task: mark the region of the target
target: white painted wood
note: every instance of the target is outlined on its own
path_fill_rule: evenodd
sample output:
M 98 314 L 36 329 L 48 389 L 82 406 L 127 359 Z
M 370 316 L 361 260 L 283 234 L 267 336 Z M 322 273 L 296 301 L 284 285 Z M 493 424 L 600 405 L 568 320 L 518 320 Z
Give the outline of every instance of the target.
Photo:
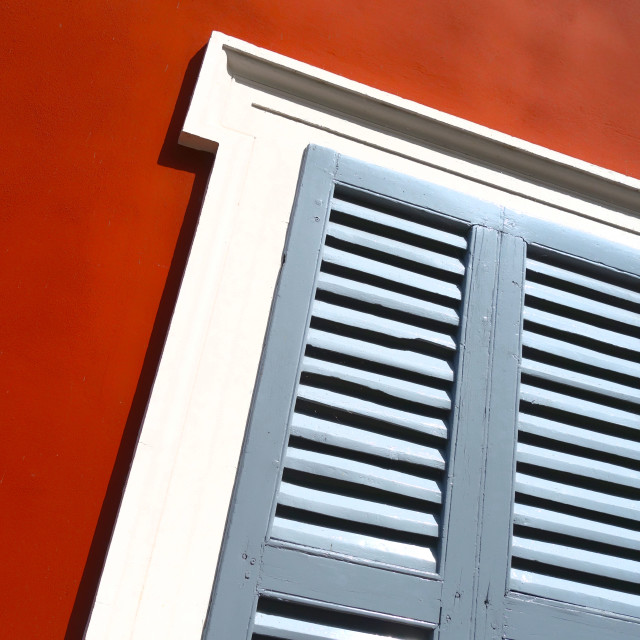
M 640 231 L 640 182 L 339 77 L 215 32 L 211 38 L 181 137 L 185 145 L 218 152 L 196 234 L 138 444 L 86 637 L 92 640 L 140 638 L 200 638 L 206 613 L 229 502 L 303 152 L 312 141 L 359 159 L 424 179 L 543 220 L 550 220 L 636 248 Z M 361 295 L 429 318 L 432 312 L 453 325 L 458 321 L 455 312 L 373 287 L 361 287 Z M 426 418 L 421 422 L 406 415 L 411 427 L 446 436 L 444 424 Z M 322 287 L 348 287 L 348 281 L 324 275 Z M 637 512 L 620 499 L 615 505 L 601 504 L 602 508 Z M 599 497 L 578 491 L 571 501 L 595 500 L 600 506 Z M 546 490 L 529 482 L 529 490 Z

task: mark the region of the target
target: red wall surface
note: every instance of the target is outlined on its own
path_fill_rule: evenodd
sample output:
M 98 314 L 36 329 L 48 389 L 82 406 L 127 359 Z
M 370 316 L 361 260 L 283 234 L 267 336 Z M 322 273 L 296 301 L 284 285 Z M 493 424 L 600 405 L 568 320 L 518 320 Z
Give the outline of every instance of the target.
M 208 36 L 215 29 L 368 84 L 571 155 L 640 178 L 640 46 L 640 5 L 632 0 L 456 0 L 348 0 L 119 0 L 86 2 L 6 0 L 0 5 L 1 65 L 0 243 L 2 306 L 0 313 L 0 395 L 1 399 L 0 494 L 1 637 L 13 639 L 80 637 L 87 619 L 115 515 L 195 226 L 212 158 L 177 147 L 176 139 Z

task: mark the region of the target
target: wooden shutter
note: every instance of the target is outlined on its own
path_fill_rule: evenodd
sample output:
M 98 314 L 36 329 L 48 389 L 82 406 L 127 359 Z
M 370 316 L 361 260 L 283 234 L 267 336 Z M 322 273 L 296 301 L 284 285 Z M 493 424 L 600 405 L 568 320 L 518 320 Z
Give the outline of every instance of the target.
M 385 616 L 406 621 L 384 638 L 429 638 L 438 625 L 443 599 L 460 597 L 443 590 L 447 527 L 460 548 L 472 550 L 469 563 L 464 552 L 450 551 L 449 571 L 473 574 L 475 528 L 464 526 L 468 505 L 477 510 L 482 461 L 472 445 L 456 458 L 452 438 L 464 416 L 481 414 L 483 393 L 467 393 L 475 401 L 460 403 L 461 386 L 485 388 L 486 380 L 479 374 L 457 383 L 464 359 L 477 361 L 478 372 L 486 369 L 496 232 L 475 232 L 468 220 L 435 212 L 464 209 L 465 198 L 448 190 L 426 185 L 340 158 L 325 149 L 311 148 L 305 160 L 238 477 L 205 635 L 209 639 L 256 638 L 348 638 L 363 640 L 376 637 L 371 621 Z M 354 621 L 349 636 L 323 627 L 327 616 L 313 617 L 327 608 Z M 474 308 L 485 329 L 470 328 L 462 307 L 485 296 Z M 460 465 L 461 500 L 456 500 L 451 485 L 450 459 Z M 462 357 L 459 339 L 468 333 L 474 336 Z M 499 210 L 467 198 L 479 213 Z M 483 284 L 472 288 L 472 270 Z M 458 504 L 457 515 L 449 513 L 449 504 Z M 485 345 L 477 337 L 486 334 Z
M 510 588 L 516 591 L 611 612 L 640 617 L 640 295 L 636 282 L 604 267 L 587 271 L 578 263 L 533 253 L 527 260 L 517 453 Z
M 492 204 L 313 147 L 306 153 L 263 356 L 205 634 L 207 640 L 370 640 L 381 637 L 403 640 L 534 640 L 542 637 L 629 640 L 639 634 L 640 430 L 638 390 L 640 359 L 640 260 L 638 254 L 567 229 L 508 212 Z
M 435 574 L 438 566 L 449 417 L 451 410 L 459 311 L 467 243 L 464 237 L 423 224 L 333 197 L 323 250 L 289 437 L 270 539 L 290 542 L 347 557 Z

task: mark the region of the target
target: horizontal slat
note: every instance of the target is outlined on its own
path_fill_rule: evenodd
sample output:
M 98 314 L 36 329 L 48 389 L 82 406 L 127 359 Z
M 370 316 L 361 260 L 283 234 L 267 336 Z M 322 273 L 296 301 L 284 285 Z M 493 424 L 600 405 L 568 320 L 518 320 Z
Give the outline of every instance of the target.
M 640 489 L 640 472 L 614 465 L 587 458 L 563 453 L 521 443 L 517 443 L 517 461 L 545 468 L 573 474 Z
M 371 314 L 316 300 L 313 305 L 312 316 L 324 319 L 351 327 L 372 331 L 391 337 L 403 340 L 415 341 L 420 349 L 420 343 L 427 343 L 436 345 L 455 351 L 456 345 L 450 334 L 437 332 L 412 325 L 384 318 Z
M 304 357 L 302 365 L 302 371 L 323 376 L 329 377 L 364 386 L 370 389 L 401 399 L 434 407 L 448 410 L 451 405 L 450 397 L 446 391 L 432 388 L 377 374 L 309 357 Z
M 390 437 L 362 429 L 352 427 L 339 423 L 326 421 L 315 417 L 294 413 L 291 428 L 291 435 L 337 447 L 359 451 L 363 453 L 375 455 L 389 459 L 430 466 L 435 456 L 442 458 L 441 454 L 433 448 L 420 445 L 398 438 Z
M 419 432 L 443 438 L 447 438 L 447 426 L 443 420 L 431 418 L 384 406 L 368 401 L 305 385 L 299 385 L 298 392 L 298 397 L 329 407 L 333 407 L 347 412 L 401 426 Z
M 523 345 L 537 350 L 581 363 L 584 367 L 593 366 L 608 371 L 612 371 L 640 379 L 640 368 L 637 363 L 622 359 L 569 343 L 565 341 L 555 339 L 524 330 L 523 335 Z
M 618 286 L 559 267 L 550 265 L 532 259 L 528 259 L 526 264 L 527 270 L 549 276 L 564 282 L 568 282 L 595 291 L 640 305 L 640 293 L 636 292 L 631 289 Z M 640 288 L 640 280 L 636 282 L 636 286 Z
M 512 590 L 548 598 L 558 601 L 569 602 L 602 610 L 622 614 L 636 616 L 640 615 L 640 596 L 557 578 L 541 575 L 531 572 L 516 569 L 512 569 L 510 584 Z
M 561 567 L 567 569 L 628 582 L 635 584 L 640 580 L 640 562 L 630 560 L 551 543 L 514 536 L 512 543 L 512 553 L 514 557 L 546 564 L 555 567 Z
M 640 404 L 640 393 L 637 388 L 630 387 L 607 380 L 539 362 L 523 357 L 521 365 L 521 372 L 552 383 L 567 385 L 591 393 L 598 393 L 622 401 Z
M 628 350 L 635 352 L 640 352 L 640 340 L 615 331 L 608 330 L 558 315 L 530 307 L 525 306 L 524 311 L 524 319 L 536 324 L 548 327 L 573 335 L 579 335 L 584 336 L 594 341 Z
M 640 415 L 589 401 L 526 384 L 522 384 L 520 390 L 520 400 L 539 405 L 604 422 L 615 424 L 633 429 L 640 429 Z
M 352 244 L 384 253 L 430 267 L 462 276 L 466 268 L 459 259 L 454 258 L 408 244 L 356 229 L 330 222 L 327 227 L 327 235 Z
M 569 309 L 569 315 L 574 309 L 595 316 L 605 318 L 634 327 L 640 326 L 640 314 L 631 312 L 621 308 L 595 301 L 585 297 L 577 295 L 538 283 L 527 281 L 525 285 L 525 294 L 545 301 L 560 305 Z
M 407 269 L 403 269 L 385 264 L 379 261 L 366 258 L 325 245 L 323 252 L 323 260 L 327 262 L 385 279 L 394 282 L 398 282 L 416 289 L 433 293 L 458 301 L 462 298 L 460 288 L 453 284 L 416 273 Z
M 543 531 L 552 532 L 601 543 L 640 551 L 640 532 L 595 521 L 568 515 L 558 512 L 515 503 L 514 508 L 514 524 L 530 527 Z
M 634 610 L 628 605 L 621 605 L 615 599 L 616 592 L 598 589 L 607 596 L 600 599 L 594 593 L 596 589 L 587 587 L 592 594 L 592 599 L 585 603 L 585 593 L 572 590 L 564 581 L 551 578 L 547 587 L 554 595 L 552 600 L 535 599 L 527 594 L 520 595 L 512 591 L 507 595 L 505 603 L 505 629 L 509 630 L 507 638 L 521 640 L 576 640 L 576 632 L 580 640 L 638 640 L 638 622 L 630 619 L 601 614 L 600 610 L 615 609 L 615 613 L 626 613 Z M 535 590 L 537 575 L 518 571 L 518 582 Z M 575 591 L 574 601 L 585 606 L 563 606 L 559 601 L 567 601 L 567 593 Z M 532 583 L 522 582 L 530 578 Z M 626 607 L 625 611 L 620 610 L 620 606 Z M 544 577 L 539 577 L 547 584 Z
M 270 539 L 274 539 L 292 542 L 309 547 L 321 549 L 358 558 L 370 560 L 414 569 L 418 571 L 435 572 L 436 568 L 436 562 L 431 548 L 386 540 L 370 536 L 327 528 L 282 518 L 276 517 L 273 522 Z
M 537 435 L 558 441 L 622 457 L 640 461 L 640 443 L 564 424 L 536 416 L 520 413 L 518 425 L 520 431 Z
M 410 571 L 380 571 L 379 567 L 364 563 L 350 562 L 321 550 L 317 553 L 304 553 L 275 541 L 269 541 L 265 546 L 261 564 L 262 572 L 258 586 L 259 591 L 274 594 L 290 594 L 294 584 L 296 595 L 315 602 L 338 603 L 344 607 L 368 611 L 375 602 L 375 615 L 421 621 L 424 629 L 424 623 L 435 628 L 440 612 L 442 582 L 431 575 L 422 576 Z
M 449 325 L 455 326 L 459 325 L 459 317 L 457 312 L 451 308 L 371 285 L 358 282 L 320 271 L 316 288 L 356 300 L 429 319 Z
M 258 612 L 255 614 L 254 633 L 284 640 L 380 640 L 382 636 L 356 631 L 322 625 L 315 623 Z
M 357 522 L 373 526 L 433 537 L 438 537 L 438 526 L 432 514 L 397 507 L 389 505 L 326 492 L 282 482 L 278 495 L 279 504 L 353 522 Z
M 442 498 L 440 488 L 435 481 L 336 456 L 304 450 L 289 446 L 287 450 L 284 465 L 285 467 L 318 476 L 336 479 L 354 484 L 362 485 L 391 493 L 414 498 L 430 502 L 440 503 Z M 444 462 L 434 461 L 434 468 L 444 469 Z
M 611 515 L 636 521 L 640 521 L 640 502 L 590 490 L 580 488 L 527 475 L 520 473 L 516 473 L 516 491 L 523 494 L 600 513 Z
M 407 350 L 395 349 L 315 329 L 310 329 L 307 336 L 307 344 L 314 347 L 389 366 L 449 381 L 453 381 L 453 371 L 451 366 L 446 360 L 433 357 Z
M 401 230 L 415 235 L 419 238 L 426 238 L 461 249 L 466 249 L 467 245 L 466 240 L 462 236 L 440 230 L 414 222 L 380 212 L 335 198 L 332 201 L 332 209 L 344 213 L 388 227 L 392 230 Z

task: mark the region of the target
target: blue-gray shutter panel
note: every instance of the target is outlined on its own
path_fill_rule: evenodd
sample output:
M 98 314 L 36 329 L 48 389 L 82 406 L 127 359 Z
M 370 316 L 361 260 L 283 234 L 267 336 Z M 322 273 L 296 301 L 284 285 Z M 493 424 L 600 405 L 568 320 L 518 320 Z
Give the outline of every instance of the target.
M 291 543 L 350 559 L 435 574 L 438 568 L 449 417 L 451 411 L 458 324 L 467 245 L 464 234 L 440 230 L 431 224 L 418 222 L 341 199 L 337 187 L 327 227 L 295 403 L 284 460 L 282 480 L 276 498 L 277 506 L 269 537 L 271 541 Z
M 440 620 L 448 528 L 457 544 L 473 549 L 476 528 L 464 526 L 462 514 L 469 503 L 477 505 L 482 465 L 473 446 L 455 456 L 450 433 L 466 431 L 458 422 L 482 410 L 482 404 L 461 402 L 462 388 L 484 390 L 493 284 L 497 230 L 473 231 L 473 207 L 496 220 L 500 209 L 406 178 L 398 195 L 396 180 L 380 181 L 379 170 L 337 156 L 328 150 L 312 147 L 306 153 L 256 389 L 205 632 L 207 639 L 290 638 L 333 638 L 363 640 L 380 636 L 373 621 L 387 620 L 388 638 L 431 638 Z M 482 344 L 462 309 L 472 298 L 484 319 L 486 339 Z M 460 467 L 459 515 L 449 513 L 456 491 L 450 481 L 450 456 Z M 464 359 L 479 362 L 462 383 L 456 381 Z M 449 552 L 451 570 L 459 574 L 461 555 Z M 468 336 L 470 346 L 461 353 L 460 335 Z M 444 210 L 456 203 L 455 216 Z M 470 260 L 472 248 L 479 259 Z
M 640 280 L 599 265 L 587 270 L 585 264 L 531 251 L 527 260 L 517 445 L 510 590 L 624 615 L 640 617 Z
M 640 636 L 640 253 L 440 187 L 311 146 L 304 158 L 204 634 L 205 640 L 540 640 L 544 638 L 629 640 Z

